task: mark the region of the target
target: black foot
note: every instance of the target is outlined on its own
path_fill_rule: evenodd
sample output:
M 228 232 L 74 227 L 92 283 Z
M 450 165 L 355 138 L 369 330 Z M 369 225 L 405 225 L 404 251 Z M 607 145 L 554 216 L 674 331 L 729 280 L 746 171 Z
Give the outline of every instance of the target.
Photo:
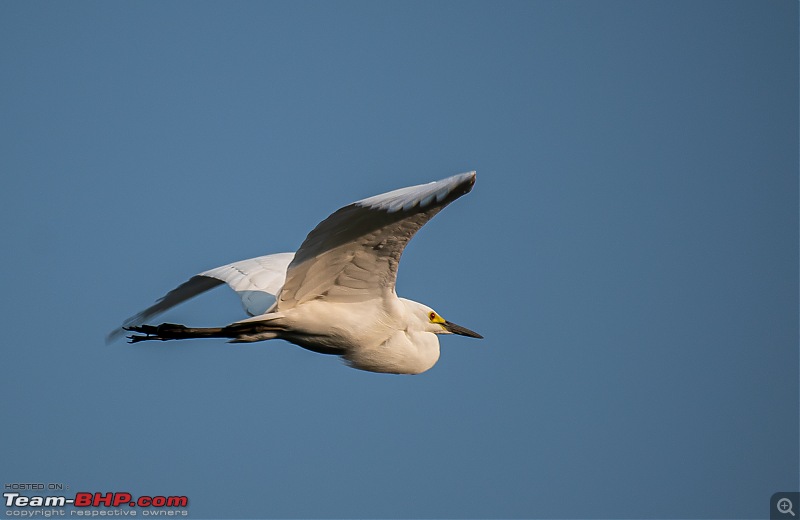
M 129 343 L 136 343 L 142 341 L 157 340 L 161 341 L 200 338 L 231 338 L 236 336 L 236 333 L 229 331 L 227 327 L 219 328 L 190 328 L 183 325 L 167 323 L 164 323 L 157 326 L 147 325 L 124 327 L 125 330 L 141 334 L 128 336 Z
M 156 340 L 165 341 L 173 339 L 178 339 L 181 337 L 180 333 L 187 328 L 182 325 L 164 323 L 158 326 L 148 325 L 125 327 L 122 328 L 127 331 L 140 333 L 145 335 L 134 335 L 126 336 L 130 343 L 135 343 L 143 341 Z

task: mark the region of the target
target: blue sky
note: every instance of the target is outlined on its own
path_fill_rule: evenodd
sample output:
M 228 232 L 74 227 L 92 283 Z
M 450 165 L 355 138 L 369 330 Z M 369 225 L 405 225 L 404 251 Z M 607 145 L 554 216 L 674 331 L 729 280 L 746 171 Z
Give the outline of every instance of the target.
M 7 2 L 0 3 L 0 130 L 3 364 L 0 481 L 63 483 L 75 491 L 127 491 L 134 494 L 187 495 L 193 518 L 327 517 L 430 518 L 752 518 L 765 516 L 772 492 L 798 489 L 798 4 L 794 1 L 699 1 L 671 2 Z M 295 249 L 314 225 L 342 205 L 374 194 L 475 169 L 479 176 L 474 191 L 442 212 L 412 240 L 401 265 L 397 291 L 486 336 L 483 341 L 446 336 L 438 366 L 419 377 L 366 374 L 280 341 L 233 346 L 214 340 L 178 344 L 104 345 L 106 332 L 197 272 L 239 259 Z M 165 320 L 211 327 L 244 317 L 235 295 L 219 289 L 166 315 Z

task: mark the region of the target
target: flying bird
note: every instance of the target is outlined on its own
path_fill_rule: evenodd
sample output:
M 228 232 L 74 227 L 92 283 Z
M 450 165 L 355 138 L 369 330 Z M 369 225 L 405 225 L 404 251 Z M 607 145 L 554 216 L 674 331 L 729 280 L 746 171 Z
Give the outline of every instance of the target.
M 282 339 L 314 352 L 340 356 L 350 367 L 374 372 L 418 375 L 434 366 L 440 357 L 439 334 L 453 334 L 481 338 L 480 334 L 448 321 L 427 305 L 396 296 L 395 287 L 399 262 L 404 248 L 417 231 L 443 208 L 472 189 L 477 175 L 472 171 L 427 184 L 403 188 L 355 202 L 339 209 L 313 229 L 295 253 L 280 253 L 239 261 L 200 273 L 166 294 L 154 304 L 128 319 L 107 337 L 110 342 L 130 330 L 129 342 L 178 340 L 196 338 L 226 338 L 235 343 Z M 196 328 L 166 322 L 156 326 L 143 324 L 174 306 L 223 283 L 231 287 L 241 298 L 244 309 L 251 317 L 222 327 Z

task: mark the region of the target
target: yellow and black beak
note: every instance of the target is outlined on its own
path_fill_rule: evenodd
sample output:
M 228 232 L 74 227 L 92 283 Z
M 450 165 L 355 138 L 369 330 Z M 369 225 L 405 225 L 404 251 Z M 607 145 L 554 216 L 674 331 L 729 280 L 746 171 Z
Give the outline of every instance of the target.
M 441 325 L 447 331 L 451 333 L 471 337 L 481 339 L 483 339 L 483 336 L 471 330 L 464 327 L 445 320 Z

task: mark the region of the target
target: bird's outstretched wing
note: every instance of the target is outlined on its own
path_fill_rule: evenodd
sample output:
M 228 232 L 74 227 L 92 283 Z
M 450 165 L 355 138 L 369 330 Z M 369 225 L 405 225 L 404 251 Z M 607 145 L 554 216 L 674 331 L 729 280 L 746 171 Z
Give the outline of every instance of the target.
M 308 234 L 288 268 L 285 284 L 278 297 L 277 310 L 284 310 L 314 299 L 323 298 L 327 301 L 346 302 L 363 301 L 383 296 L 386 291 L 394 291 L 399 260 L 407 243 L 422 226 L 447 205 L 472 190 L 476 175 L 474 171 L 457 175 L 432 183 L 404 188 L 364 199 L 344 207 L 332 214 Z
M 268 311 L 275 303 L 277 294 L 280 292 L 285 280 L 288 266 L 294 257 L 296 253 L 278 253 L 241 261 L 215 268 L 205 272 L 200 275 L 214 278 L 228 284 L 240 297 L 245 311 L 251 316 L 261 315 Z
M 240 261 L 215 268 L 196 275 L 169 292 L 149 307 L 124 321 L 123 327 L 144 324 L 156 316 L 181 303 L 224 283 L 228 285 L 239 294 L 246 312 L 252 316 L 263 314 L 273 305 L 286 277 L 287 267 L 294 257 L 294 253 L 280 253 Z M 123 335 L 123 329 L 119 328 L 111 332 L 106 339 L 108 343 Z

